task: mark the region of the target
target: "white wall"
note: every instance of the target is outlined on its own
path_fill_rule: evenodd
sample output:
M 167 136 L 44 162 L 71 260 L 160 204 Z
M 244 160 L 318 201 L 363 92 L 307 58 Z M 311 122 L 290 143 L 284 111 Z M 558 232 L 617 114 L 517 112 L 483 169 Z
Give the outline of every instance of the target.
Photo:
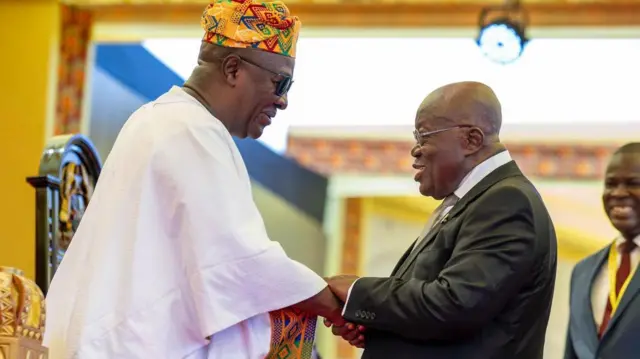
M 378 277 L 388 277 L 398 260 L 406 250 L 417 237 L 423 229 L 423 225 L 419 223 L 408 221 L 402 221 L 381 215 L 373 215 L 368 219 L 365 233 L 363 252 L 363 275 Z
M 543 198 L 556 227 L 571 228 L 599 239 L 603 247 L 617 235 L 617 231 L 613 228 L 604 211 L 602 201 L 603 181 L 539 181 L 535 179 L 533 181 Z
M 634 91 L 611 91 L 611 89 L 632 88 L 640 81 L 640 71 L 634 71 L 640 61 L 640 39 L 559 39 L 537 38 L 529 44 L 520 60 L 508 66 L 499 65 L 486 60 L 471 37 L 449 38 L 435 38 L 401 35 L 397 37 L 380 37 L 383 33 L 366 37 L 356 37 L 347 32 L 338 37 L 300 37 L 296 59 L 295 83 L 289 95 L 290 107 L 276 118 L 272 126 L 261 140 L 279 152 L 286 148 L 286 135 L 289 126 L 369 126 L 412 125 L 418 105 L 429 92 L 446 83 L 469 80 L 485 82 L 494 88 L 503 105 L 503 119 L 505 124 L 545 124 L 551 127 L 560 124 L 625 123 L 640 131 L 640 118 L 636 114 Z M 195 64 L 200 44 L 200 37 L 190 39 L 155 39 L 143 42 L 147 49 L 182 77 L 187 77 Z M 402 64 L 401 70 L 389 64 Z M 614 64 L 603 71 L 603 64 Z M 330 112 L 319 110 L 329 106 Z
M 564 353 L 565 339 L 569 316 L 569 289 L 571 272 L 575 264 L 570 261 L 566 261 L 559 259 L 557 267 L 556 282 L 551 313 L 547 330 L 544 355 L 544 359 L 562 359 Z
M 280 243 L 288 256 L 304 264 L 321 276 L 325 273 L 326 239 L 321 223 L 302 212 L 269 190 L 254 181 L 252 183 L 253 198 L 263 218 L 269 238 Z
M 404 221 L 380 215 L 374 215 L 369 218 L 366 229 L 364 243 L 366 243 L 364 257 L 363 275 L 370 276 L 388 276 L 399 258 L 422 230 L 424 224 L 408 221 Z M 574 263 L 560 260 L 558 264 L 555 290 L 551 314 L 547 332 L 544 359 L 562 359 L 569 309 L 569 286 L 570 276 Z

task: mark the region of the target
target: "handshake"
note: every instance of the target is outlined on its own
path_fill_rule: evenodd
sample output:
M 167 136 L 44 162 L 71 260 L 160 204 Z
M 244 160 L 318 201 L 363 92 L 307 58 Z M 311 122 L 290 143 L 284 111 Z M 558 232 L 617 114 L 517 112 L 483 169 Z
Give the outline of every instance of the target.
M 340 275 L 331 277 L 323 278 L 327 281 L 328 287 L 333 294 L 333 298 L 337 311 L 333 311 L 334 314 L 324 319 L 324 325 L 331 329 L 334 335 L 341 337 L 355 347 L 364 348 L 364 334 L 365 328 L 364 326 L 346 322 L 342 316 L 343 307 L 346 303 L 350 288 L 358 278 L 357 276 L 347 275 Z

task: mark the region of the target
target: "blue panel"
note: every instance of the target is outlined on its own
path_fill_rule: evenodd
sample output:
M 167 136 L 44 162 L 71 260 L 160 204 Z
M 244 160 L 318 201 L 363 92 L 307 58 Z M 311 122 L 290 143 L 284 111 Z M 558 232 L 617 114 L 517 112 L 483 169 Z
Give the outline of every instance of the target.
M 183 85 L 183 79 L 167 67 L 150 53 L 141 44 L 103 44 L 97 46 L 96 53 L 96 65 L 125 85 L 150 101 L 155 99 L 169 90 L 173 85 Z
M 94 67 L 91 77 L 92 90 L 91 91 L 91 124 L 89 130 L 89 136 L 100 154 L 101 158 L 106 159 L 114 143 L 116 138 L 122 127 L 131 114 L 148 101 L 148 99 L 140 95 L 111 76 L 99 67 Z
M 260 142 L 249 139 L 247 140 L 235 140 L 244 159 L 251 178 L 319 222 L 323 220 L 328 180 L 324 177 L 300 166 L 299 164 L 272 151 Z M 102 44 L 97 46 L 96 53 L 96 65 L 105 73 L 141 96 L 146 101 L 154 100 L 175 85 L 180 85 L 184 82 L 180 77 L 150 53 L 141 44 Z M 97 91 L 93 100 L 114 108 L 126 104 L 111 97 L 103 91 Z M 130 113 L 136 109 L 131 109 L 128 100 L 126 111 Z M 94 109 L 104 108 L 94 102 Z
M 325 203 L 327 192 L 328 182 L 327 178 L 303 167 L 293 160 L 286 158 L 274 152 L 261 143 L 251 139 L 234 139 L 242 155 L 251 178 L 278 195 L 297 208 L 319 221 L 323 221 Z

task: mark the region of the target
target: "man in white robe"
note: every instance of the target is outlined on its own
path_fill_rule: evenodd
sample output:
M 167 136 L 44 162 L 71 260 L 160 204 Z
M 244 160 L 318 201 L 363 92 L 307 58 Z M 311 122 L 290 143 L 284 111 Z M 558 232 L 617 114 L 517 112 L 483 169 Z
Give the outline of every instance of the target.
M 51 284 L 47 298 L 47 319 L 44 343 L 50 349 L 50 359 L 258 359 L 274 357 L 285 349 L 291 352 L 289 358 L 310 358 L 317 314 L 340 323 L 341 305 L 322 278 L 303 265 L 287 257 L 280 245 L 268 238 L 261 216 L 253 201 L 249 178 L 242 158 L 231 136 L 258 138 L 278 110 L 287 107 L 286 94 L 291 84 L 295 49 L 300 23 L 281 3 L 219 0 L 206 8 L 202 23 L 206 32 L 197 67 L 183 88 L 177 87 L 136 111 L 124 125 L 105 164 L 91 201 L 71 244 Z

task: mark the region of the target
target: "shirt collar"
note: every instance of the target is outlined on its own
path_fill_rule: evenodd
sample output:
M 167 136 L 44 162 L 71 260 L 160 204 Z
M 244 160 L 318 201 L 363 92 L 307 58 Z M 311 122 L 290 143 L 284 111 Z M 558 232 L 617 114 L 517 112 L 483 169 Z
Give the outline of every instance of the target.
M 616 243 L 618 246 L 622 244 L 626 241 L 623 236 L 618 236 L 616 239 Z M 633 239 L 633 241 L 636 245 L 636 246 L 640 248 L 640 234 Z
M 487 159 L 475 167 L 464 177 L 459 186 L 453 193 L 460 199 L 470 191 L 477 184 L 488 175 L 498 168 L 513 160 L 512 159 L 509 152 L 505 150 Z

